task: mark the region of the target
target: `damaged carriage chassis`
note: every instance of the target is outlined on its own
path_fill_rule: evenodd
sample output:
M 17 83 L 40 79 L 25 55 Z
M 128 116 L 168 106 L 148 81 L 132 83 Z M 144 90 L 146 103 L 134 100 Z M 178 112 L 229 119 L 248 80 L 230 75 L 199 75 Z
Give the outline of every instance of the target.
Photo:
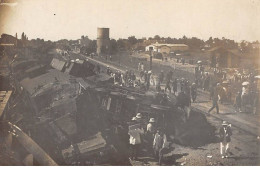
M 146 125 L 150 117 L 155 117 L 158 121 L 158 125 L 162 125 L 167 124 L 164 119 L 171 119 L 169 115 L 170 107 L 162 106 L 160 108 L 154 109 L 150 106 L 156 99 L 152 96 L 148 96 L 141 92 L 124 88 L 112 86 L 105 86 L 97 88 L 91 88 L 84 90 L 82 94 L 77 97 L 76 101 L 77 107 L 77 111 L 74 118 L 76 123 L 76 130 L 75 134 L 70 136 L 66 145 L 65 141 L 61 153 L 65 164 L 70 165 L 76 164 L 81 165 L 129 165 L 128 156 L 128 145 L 129 141 L 128 130 L 128 122 L 130 122 L 132 117 L 136 115 L 137 111 L 143 113 L 143 128 Z
M 19 146 L 20 156 L 25 157 L 33 155 L 31 165 L 120 165 L 129 165 L 128 158 L 128 123 L 137 112 L 143 113 L 144 128 L 150 117 L 155 117 L 158 121 L 158 125 L 164 125 L 165 128 L 167 124 L 174 124 L 164 119 L 175 119 L 172 108 L 165 106 L 150 106 L 157 102 L 155 96 L 151 95 L 149 96 L 142 92 L 137 90 L 118 87 L 111 85 L 106 86 L 82 89 L 80 94 L 75 97 L 76 111 L 72 113 L 65 113 L 56 117 L 52 115 L 48 116 L 44 120 L 36 118 L 31 118 L 35 121 L 29 121 L 20 125 L 24 132 L 16 126 L 10 123 L 3 123 L 6 138 L 12 137 L 11 141 L 13 149 L 16 151 Z M 18 132 L 22 132 L 25 140 L 21 140 Z M 73 102 L 66 102 L 73 107 Z M 46 111 L 52 114 L 50 111 L 56 111 L 54 109 Z M 171 125 L 166 128 L 171 128 Z M 28 146 L 33 149 L 28 149 Z

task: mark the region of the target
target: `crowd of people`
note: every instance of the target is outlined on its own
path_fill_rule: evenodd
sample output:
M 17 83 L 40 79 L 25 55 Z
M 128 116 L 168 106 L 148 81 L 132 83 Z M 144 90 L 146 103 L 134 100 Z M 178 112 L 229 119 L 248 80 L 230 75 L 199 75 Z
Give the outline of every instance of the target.
M 152 157 L 157 160 L 159 165 L 161 165 L 162 164 L 163 156 L 169 147 L 169 143 L 167 140 L 167 138 L 163 128 L 156 126 L 156 123 L 155 118 L 150 118 L 149 122 L 145 128 L 142 127 L 142 122 L 143 122 L 141 113 L 136 113 L 138 114 L 134 117 L 133 117 L 131 122 L 129 126 L 129 131 L 128 133 L 130 137 L 129 140 L 130 148 L 129 159 L 132 160 L 138 160 L 138 156 L 140 156 L 142 148 L 146 147 L 148 154 Z
M 114 84 L 122 86 L 130 87 L 139 88 L 144 91 L 148 91 L 150 88 L 150 86 L 154 86 L 156 91 L 161 94 L 166 98 L 167 97 L 167 93 L 171 93 L 175 95 L 177 99 L 177 106 L 183 109 L 190 107 L 191 102 L 196 102 L 196 100 L 198 93 L 197 91 L 199 88 L 205 91 L 209 92 L 209 99 L 212 100 L 212 106 L 208 112 L 211 112 L 215 107 L 218 114 L 219 112 L 219 108 L 218 103 L 226 103 L 233 104 L 237 112 L 251 112 L 256 113 L 259 106 L 259 95 L 256 88 L 255 74 L 253 72 L 247 73 L 239 71 L 235 71 L 232 76 L 225 70 L 214 68 L 212 73 L 205 71 L 205 67 L 199 62 L 195 68 L 194 77 L 195 81 L 191 83 L 191 82 L 184 78 L 178 79 L 174 76 L 173 70 L 169 70 L 166 74 L 163 70 L 157 75 L 150 70 L 146 70 L 143 63 L 138 63 L 137 68 L 139 72 L 139 76 L 137 76 L 133 70 L 127 70 L 123 73 L 124 72 L 118 71 L 112 72 L 109 66 L 107 68 L 106 73 L 111 76 L 112 76 L 114 80 Z M 96 70 L 99 74 L 100 70 L 100 67 L 96 65 Z M 180 85 L 180 92 L 179 92 L 178 87 Z M 230 86 L 233 85 L 233 88 Z
M 180 108 L 186 112 L 186 116 L 185 121 L 189 118 L 189 114 L 190 110 L 191 102 L 196 102 L 197 94 L 197 83 L 190 83 L 186 78 L 177 79 L 174 74 L 174 72 L 172 69 L 165 74 L 163 70 L 157 75 L 153 74 L 151 70 L 148 71 L 144 69 L 143 63 L 139 63 L 138 66 L 139 74 L 138 78 L 133 70 L 127 70 L 124 72 L 118 71 L 120 70 L 112 71 L 108 65 L 106 69 L 106 73 L 114 79 L 114 84 L 116 85 L 128 87 L 139 88 L 144 91 L 148 91 L 152 85 L 154 87 L 157 93 L 155 98 L 158 98 L 158 104 L 167 105 L 169 98 L 168 94 L 173 93 L 176 97 L 176 106 Z M 178 92 L 178 88 L 180 88 L 180 92 Z
M 114 72 L 112 71 L 111 70 L 109 66 L 107 66 L 107 68 L 106 73 L 113 78 L 115 86 L 116 85 L 130 87 L 135 87 L 140 86 L 140 82 L 137 78 L 134 72 L 135 71 L 129 70 L 131 71 L 126 70 L 125 73 L 122 72 L 118 70 Z
M 173 150 L 172 144 L 165 131 L 163 127 L 157 125 L 155 118 L 151 118 L 145 128 L 141 126 L 143 126 L 142 113 L 137 113 L 135 117 L 134 116 L 129 124 L 129 128 L 128 132 L 129 138 L 129 161 L 136 160 L 140 160 L 137 158 L 144 155 L 144 147 L 146 150 L 146 154 L 157 161 L 159 165 L 162 165 L 164 159 L 164 155 Z M 220 152 L 221 158 L 228 158 L 230 154 L 229 150 L 230 146 L 231 138 L 232 135 L 231 124 L 224 120 L 219 128 L 219 134 Z
M 257 88 L 257 80 L 255 77 L 257 72 L 251 71 L 247 72 L 242 70 L 236 70 L 233 72 L 227 72 L 227 70 L 223 70 L 215 68 L 212 74 L 210 74 L 204 70 L 203 66 L 199 64 L 195 69 L 195 82 L 197 87 L 210 92 L 210 98 L 213 104 L 209 112 L 216 107 L 217 113 L 219 112 L 218 107 L 218 102 L 222 103 L 226 103 L 233 104 L 237 112 L 249 112 L 256 113 L 259 106 L 259 92 Z
M 197 90 L 200 88 L 205 91 L 209 91 L 212 102 L 212 107 L 208 110 L 208 114 L 215 108 L 218 114 L 219 112 L 219 108 L 218 104 L 223 87 L 223 82 L 228 80 L 227 75 L 224 71 L 215 70 L 213 74 L 206 72 L 202 64 L 195 68 L 194 83 L 184 78 L 177 78 L 174 74 L 174 70 L 169 70 L 166 74 L 163 70 L 157 75 L 153 74 L 152 71 L 145 70 L 143 63 L 139 63 L 138 67 L 139 74 L 138 78 L 133 70 L 127 70 L 124 72 L 118 71 L 112 71 L 108 65 L 105 73 L 113 77 L 115 85 L 130 87 L 139 87 L 145 91 L 149 90 L 150 85 L 154 86 L 156 91 L 163 94 L 158 104 L 163 105 L 165 100 L 167 100 L 167 94 L 172 94 L 176 96 L 176 106 L 184 111 L 186 122 L 190 117 L 190 112 L 191 103 L 195 102 L 198 94 Z M 130 123 L 128 132 L 130 149 L 129 154 L 129 160 L 137 160 L 141 153 L 143 148 L 146 148 L 149 154 L 158 161 L 159 166 L 162 164 L 163 156 L 169 148 L 169 143 L 167 140 L 167 136 L 163 127 L 157 126 L 156 119 L 151 117 L 146 127 L 142 127 L 144 126 L 142 118 L 142 114 L 138 113 L 135 117 L 133 117 Z M 231 129 L 231 125 L 224 121 L 221 126 L 219 131 L 220 145 L 220 153 L 222 158 L 228 157 L 228 150 L 229 150 L 232 132 Z M 242 87 L 240 94 L 242 97 L 242 93 L 247 93 L 249 87 L 248 83 Z M 100 66 L 96 69 L 100 72 Z M 239 102 L 239 97 L 235 101 Z M 242 99 L 240 101 L 242 104 Z M 246 80 L 244 79 L 240 81 Z

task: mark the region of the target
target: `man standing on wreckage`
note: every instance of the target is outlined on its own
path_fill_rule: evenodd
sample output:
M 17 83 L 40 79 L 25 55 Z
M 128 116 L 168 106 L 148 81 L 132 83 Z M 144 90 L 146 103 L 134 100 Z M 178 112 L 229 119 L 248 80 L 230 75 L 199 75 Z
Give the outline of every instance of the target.
M 137 116 L 132 118 L 132 122 L 133 122 L 131 126 L 129 126 L 129 131 L 128 133 L 130 136 L 129 142 L 130 146 L 130 155 L 129 159 L 132 160 L 137 160 L 137 158 L 140 152 L 142 142 L 141 135 L 145 134 L 144 133 L 144 131 L 142 127 L 141 126 L 142 115 L 139 113 L 136 115 Z

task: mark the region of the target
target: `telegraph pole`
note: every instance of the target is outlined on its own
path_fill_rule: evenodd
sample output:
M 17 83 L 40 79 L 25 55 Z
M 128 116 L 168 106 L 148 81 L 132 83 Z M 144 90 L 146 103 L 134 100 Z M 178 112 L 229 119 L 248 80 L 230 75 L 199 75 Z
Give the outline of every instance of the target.
M 149 48 L 150 54 L 150 70 L 152 70 L 152 53 L 153 47 L 151 47 Z

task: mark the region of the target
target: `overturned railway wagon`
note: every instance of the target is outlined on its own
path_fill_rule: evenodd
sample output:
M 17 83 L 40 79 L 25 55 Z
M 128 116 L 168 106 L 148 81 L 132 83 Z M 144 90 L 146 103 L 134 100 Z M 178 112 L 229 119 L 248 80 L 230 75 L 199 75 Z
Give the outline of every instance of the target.
M 10 148 L 14 150 L 19 150 L 18 155 L 20 165 L 130 165 L 128 158 L 129 141 L 128 128 L 132 118 L 138 113 L 142 113 L 142 127 L 145 128 L 150 118 L 155 118 L 157 126 L 164 128 L 170 141 L 174 141 L 173 138 L 183 145 L 189 145 L 189 140 L 194 139 L 193 135 L 193 131 L 197 129 L 202 131 L 199 136 L 204 134 L 208 136 L 208 131 L 204 133 L 201 129 L 206 128 L 208 124 L 202 125 L 198 128 L 194 128 L 202 121 L 191 121 L 190 126 L 182 122 L 182 117 L 184 113 L 168 100 L 160 101 L 163 97 L 160 93 L 150 92 L 152 91 L 145 92 L 137 88 L 130 88 L 114 85 L 110 76 L 103 74 L 94 74 L 93 71 L 94 66 L 86 62 L 86 66 L 79 66 L 79 67 L 91 69 L 92 73 L 87 76 L 81 76 L 85 71 L 74 72 L 80 77 L 71 76 L 69 72 L 61 72 L 61 70 L 49 70 L 37 77 L 23 79 L 18 87 L 22 89 L 15 92 L 15 98 L 26 98 L 28 101 L 13 105 L 11 107 L 17 106 L 17 110 L 12 108 L 1 121 L 5 129 L 0 131 L 4 136 L 2 142 Z M 9 120 L 18 126 L 17 128 L 3 121 Z M 201 116 L 195 115 L 191 115 L 197 118 Z M 21 113 L 18 110 L 26 110 Z M 30 143 L 32 147 L 28 146 Z

